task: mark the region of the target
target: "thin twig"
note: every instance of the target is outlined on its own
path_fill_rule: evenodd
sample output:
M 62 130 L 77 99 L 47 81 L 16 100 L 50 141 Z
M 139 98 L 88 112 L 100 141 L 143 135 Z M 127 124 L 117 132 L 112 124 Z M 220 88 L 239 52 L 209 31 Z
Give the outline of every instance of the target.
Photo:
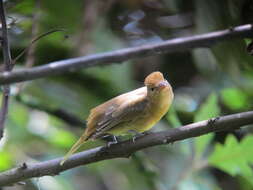
M 14 58 L 13 63 L 15 64 L 19 58 L 20 59 L 28 50 L 29 52 L 30 47 L 36 42 L 42 38 L 56 32 L 65 32 L 65 30 L 63 29 L 53 29 L 40 35 L 31 41 L 29 45 L 20 52 L 18 56 Z
M 25 66 L 27 68 L 29 68 L 33 66 L 35 62 L 35 54 L 36 44 L 33 44 L 33 40 L 32 41 L 29 45 L 29 46 L 24 49 L 14 60 L 15 63 L 26 51 Z M 39 11 L 41 3 L 40 0 L 36 0 L 35 3 L 35 10 L 33 14 L 32 20 L 31 33 L 31 39 L 35 39 L 38 34 L 39 29 L 39 25 L 40 11 Z M 22 91 L 23 87 L 23 85 L 25 84 L 21 83 L 17 85 L 17 94 L 18 94 Z
M 5 71 L 11 71 L 12 67 L 11 57 L 9 43 L 8 38 L 8 34 L 6 21 L 4 5 L 3 4 L 3 0 L 0 0 L 0 18 L 2 25 L 2 36 L 1 40 L 3 56 L 4 68 Z M 10 93 L 10 89 L 9 85 L 4 85 L 3 88 L 2 103 L 0 113 L 0 140 L 3 136 L 5 122 L 8 112 L 8 106 Z
M 34 177 L 38 177 L 48 175 L 58 175 L 59 173 L 72 168 L 89 164 L 104 160 L 116 158 L 128 158 L 135 152 L 153 146 L 172 143 L 176 141 L 199 136 L 209 133 L 213 132 L 229 130 L 234 130 L 239 128 L 245 125 L 253 124 L 253 111 L 249 111 L 220 117 L 209 120 L 194 123 L 177 128 L 172 129 L 164 131 L 152 133 L 142 136 L 138 138 L 133 143 L 132 139 L 124 141 L 114 144 L 109 147 L 107 146 L 94 148 L 72 155 L 63 165 L 59 165 L 63 158 L 59 158 L 34 164 L 26 164 L 27 168 L 19 167 L 0 173 L 0 186 L 4 186 L 16 183 L 20 181 Z
M 231 39 L 240 38 L 244 38 L 248 37 L 253 36 L 253 29 L 251 24 L 247 24 L 230 29 L 207 33 L 206 34 L 196 35 L 188 37 L 183 37 L 152 44 L 149 44 L 136 47 L 122 49 L 105 53 L 94 54 L 81 57 L 73 58 L 54 62 L 40 66 L 35 67 L 11 72 L 5 72 L 0 75 L 0 84 L 7 84 L 31 80 L 71 71 L 79 70 L 82 68 L 87 68 L 101 65 L 105 66 L 114 63 L 120 63 L 127 60 L 135 58 L 164 54 L 169 52 L 173 52 L 189 50 L 194 48 L 205 47 L 209 47 L 219 42 Z

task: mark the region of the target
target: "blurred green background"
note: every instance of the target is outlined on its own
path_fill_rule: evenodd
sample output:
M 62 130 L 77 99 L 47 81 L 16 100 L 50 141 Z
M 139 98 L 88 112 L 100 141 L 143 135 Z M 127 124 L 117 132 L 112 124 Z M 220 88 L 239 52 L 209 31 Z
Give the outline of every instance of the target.
M 117 95 L 142 86 L 144 78 L 153 71 L 161 71 L 172 85 L 175 93 L 173 105 L 169 112 L 153 130 L 160 131 L 217 116 L 251 110 L 253 106 L 253 58 L 245 51 L 250 39 L 239 39 L 220 43 L 212 48 L 200 48 L 182 52 L 159 55 L 142 59 L 130 60 L 126 63 L 87 69 L 23 83 L 12 85 L 12 89 L 9 113 L 4 137 L 0 143 L 0 170 L 3 171 L 26 162 L 31 163 L 63 156 L 82 133 L 84 129 L 84 122 L 91 108 Z M 16 57 L 22 50 L 28 46 L 31 40 L 46 32 L 56 29 L 64 29 L 64 32 L 56 32 L 41 39 L 29 48 L 28 52 L 17 61 L 15 68 L 22 68 L 45 64 L 54 61 L 89 54 L 162 41 L 168 39 L 220 30 L 247 23 L 253 22 L 253 2 L 249 0 L 112 0 L 11 0 L 5 1 L 12 57 Z M 27 180 L 24 186 L 17 185 L 3 188 L 5 190 L 32 190 L 36 189 L 45 190 L 130 190 L 206 190 L 237 189 L 248 190 L 253 189 L 253 144 L 252 125 L 240 130 L 214 133 L 168 145 L 153 147 L 136 153 L 129 159 L 117 159 L 100 162 L 69 170 L 57 176 L 48 176 Z M 83 149 L 95 146 L 99 143 L 87 144 Z

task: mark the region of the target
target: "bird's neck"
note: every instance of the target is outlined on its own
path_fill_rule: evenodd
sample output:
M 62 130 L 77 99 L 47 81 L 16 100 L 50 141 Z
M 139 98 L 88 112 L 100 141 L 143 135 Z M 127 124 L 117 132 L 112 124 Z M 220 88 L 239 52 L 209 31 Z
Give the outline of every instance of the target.
M 158 116 L 156 117 L 160 116 L 162 117 L 168 110 L 172 102 L 173 98 L 173 93 L 171 88 L 166 88 L 168 89 L 164 89 L 158 96 L 150 97 L 149 96 L 150 102 L 150 110 L 152 113 L 153 114 Z

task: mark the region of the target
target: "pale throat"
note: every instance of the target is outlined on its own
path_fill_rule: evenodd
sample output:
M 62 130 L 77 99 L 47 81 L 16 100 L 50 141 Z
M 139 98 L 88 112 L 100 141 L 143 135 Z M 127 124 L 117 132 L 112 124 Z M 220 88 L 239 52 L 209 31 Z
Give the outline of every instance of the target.
M 171 89 L 169 88 L 165 88 L 167 89 L 163 89 L 158 95 L 154 97 L 150 97 L 150 111 L 154 114 L 159 116 L 159 115 L 163 116 L 168 110 L 172 102 L 173 98 L 173 93 Z

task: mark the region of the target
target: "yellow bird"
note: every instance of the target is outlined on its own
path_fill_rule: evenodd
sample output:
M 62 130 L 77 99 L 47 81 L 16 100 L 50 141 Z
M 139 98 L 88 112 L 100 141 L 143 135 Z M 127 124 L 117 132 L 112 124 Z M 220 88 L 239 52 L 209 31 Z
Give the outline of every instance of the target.
M 165 114 L 168 110 L 172 102 L 174 96 L 172 88 L 168 82 L 164 78 L 162 72 L 153 72 L 145 78 L 144 82 L 145 86 L 129 92 L 118 96 L 96 107 L 91 110 L 87 120 L 87 128 L 83 134 L 66 155 L 60 164 L 62 165 L 83 143 L 89 140 L 94 140 L 105 136 L 109 134 L 112 135 L 119 135 L 126 134 L 132 131 L 139 133 L 145 132 L 153 127 Z

